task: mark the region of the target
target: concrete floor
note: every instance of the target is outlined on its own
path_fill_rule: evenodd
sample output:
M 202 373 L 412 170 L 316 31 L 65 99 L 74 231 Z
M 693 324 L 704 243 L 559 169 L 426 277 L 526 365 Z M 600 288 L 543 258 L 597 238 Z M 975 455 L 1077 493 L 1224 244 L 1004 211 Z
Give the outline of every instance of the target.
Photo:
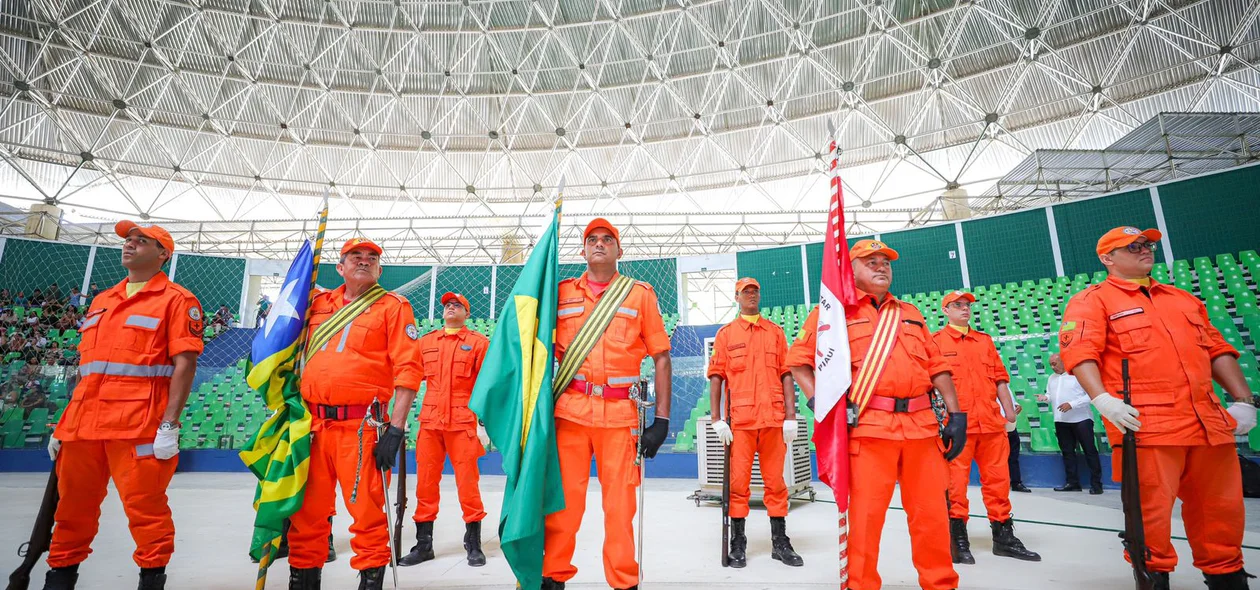
M 788 520 L 788 532 L 807 565 L 792 569 L 770 559 L 769 522 L 757 507 L 748 521 L 749 563 L 744 570 L 722 569 L 719 564 L 720 510 L 716 505 L 696 505 L 686 498 L 698 485 L 692 480 L 651 479 L 648 483 L 644 588 L 771 589 L 836 587 L 836 514 L 832 503 L 795 502 Z M 168 571 L 171 589 L 252 589 L 256 568 L 246 556 L 251 529 L 254 481 L 249 474 L 186 473 L 176 475 L 170 490 L 177 529 L 177 551 Z M 1115 533 L 1030 523 L 1017 524 L 1017 534 L 1045 559 L 1038 564 L 993 557 L 987 524 L 983 517 L 971 519 L 970 529 L 977 565 L 960 567 L 961 588 L 1009 590 L 1063 588 L 1098 590 L 1133 588 L 1131 575 Z M 398 570 L 401 589 L 511 589 L 514 582 L 495 535 L 504 478 L 486 476 L 481 484 L 488 511 L 484 548 L 490 560 L 484 568 L 469 568 L 463 560 L 461 520 L 452 477 L 443 480 L 442 512 L 436 526 L 436 561 Z M 81 566 L 80 590 L 134 588 L 137 569 L 129 557 L 134 548 L 116 495 L 112 492 L 105 502 L 94 554 Z M 1098 497 L 1041 491 L 1013 496 L 1017 519 L 1117 529 L 1123 524 L 1117 491 Z M 27 538 L 47 476 L 6 473 L 0 476 L 0 567 L 5 576 L 18 563 L 14 549 Z M 880 569 L 887 589 L 916 588 L 916 576 L 910 564 L 905 512 L 892 510 L 886 524 Z M 576 560 L 580 572 L 567 586 L 574 590 L 605 588 L 600 557 L 601 532 L 598 490 L 594 478 Z M 340 516 L 333 522 L 339 559 L 324 568 L 325 589 L 357 588 L 355 573 L 349 569 L 348 517 Z M 1191 567 L 1188 544 L 1175 542 L 1183 563 L 1172 576 L 1173 588 L 1203 588 L 1201 575 Z M 281 561 L 271 571 L 269 587 L 284 588 L 287 582 L 287 565 Z M 1260 529 L 1249 523 L 1245 544 L 1260 547 Z M 982 511 L 978 488 L 971 488 L 973 514 Z M 41 587 L 45 565 L 35 570 L 33 588 Z M 1248 499 L 1249 516 L 1260 514 L 1260 504 Z M 1260 565 L 1258 551 L 1244 550 L 1247 559 Z M 819 485 L 819 500 L 831 498 L 829 490 Z M 1180 522 L 1173 521 L 1174 535 L 1185 535 Z M 411 545 L 415 529 L 407 525 L 407 547 Z

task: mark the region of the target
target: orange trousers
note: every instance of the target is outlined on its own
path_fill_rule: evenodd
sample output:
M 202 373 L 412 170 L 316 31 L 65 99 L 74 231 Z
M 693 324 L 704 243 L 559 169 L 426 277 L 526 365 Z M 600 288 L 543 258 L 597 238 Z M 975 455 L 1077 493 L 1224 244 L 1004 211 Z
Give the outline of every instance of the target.
M 638 565 L 636 561 L 633 522 L 636 512 L 636 489 L 640 483 L 639 469 L 633 464 L 637 451 L 637 438 L 629 428 L 601 428 L 584 426 L 562 419 L 556 419 L 556 434 L 561 474 L 564 488 L 565 509 L 547 516 L 545 522 L 543 575 L 560 582 L 571 580 L 578 571 L 572 562 L 576 544 L 576 538 L 586 507 L 586 496 L 590 475 L 590 463 L 593 456 L 601 488 L 604 519 L 603 565 L 607 583 L 614 588 L 629 588 L 638 585 Z
M 758 456 L 764 487 L 763 501 L 770 517 L 786 517 L 788 510 L 788 495 L 783 473 L 787 446 L 783 439 L 783 432 L 781 428 L 773 427 L 753 430 L 734 430 L 731 454 L 731 473 L 730 518 L 746 518 L 749 513 L 750 487 L 754 453 Z
M 385 513 L 384 483 L 373 456 L 377 433 L 371 428 L 363 428 L 362 459 L 360 463 L 359 420 L 325 421 L 311 436 L 311 452 L 309 472 L 303 505 L 291 518 L 289 564 L 294 568 L 322 568 L 328 555 L 328 536 L 331 530 L 330 516 L 334 515 L 336 486 L 340 485 L 344 503 L 353 520 L 349 530 L 352 535 L 351 546 L 354 553 L 350 563 L 352 569 L 361 570 L 388 565 L 390 558 L 390 534 Z M 351 496 L 355 488 L 356 468 L 360 469 L 357 498 L 352 503 Z
M 484 519 L 486 515 L 479 490 L 479 474 L 477 460 L 486 453 L 474 430 L 449 430 L 421 429 L 417 437 L 416 454 L 417 476 L 417 506 L 414 517 L 415 522 L 435 521 L 439 510 L 440 491 L 439 486 L 445 459 L 449 453 L 456 480 L 457 489 L 465 523 L 478 522 Z
M 151 439 L 126 440 L 85 440 L 64 442 L 56 463 L 60 499 L 55 514 L 55 523 L 47 562 L 51 568 L 64 567 L 83 562 L 91 552 L 90 546 L 99 529 L 100 507 L 107 494 L 107 485 L 112 476 L 120 496 L 136 548 L 132 560 L 141 568 L 163 567 L 169 563 L 175 544 L 175 531 L 166 491 L 178 464 L 178 456 L 165 460 L 158 460 L 152 454 Z
M 1214 446 L 1169 446 L 1137 447 L 1145 540 L 1151 556 L 1146 566 L 1154 572 L 1172 572 L 1177 564 L 1177 556 L 1171 541 L 1171 515 L 1174 501 L 1179 498 L 1182 502 L 1181 516 L 1196 568 L 1207 574 L 1231 573 L 1243 568 L 1242 544 L 1244 532 L 1245 518 L 1241 478 L 1235 446 L 1229 444 Z M 1113 479 L 1120 481 L 1121 454 L 1117 448 L 1113 454 Z
M 853 439 L 849 441 L 851 463 L 848 549 L 850 578 L 848 588 L 852 590 L 878 590 L 883 585 L 877 569 L 882 531 L 896 483 L 900 483 L 901 499 L 908 519 L 913 563 L 919 574 L 919 585 L 924 590 L 949 590 L 959 587 L 959 578 L 952 566 L 946 496 L 948 469 L 939 446 L 939 439 L 933 437 L 918 440 Z
M 989 521 L 1004 521 L 1011 517 L 1009 457 L 1010 445 L 1006 432 L 968 434 L 966 444 L 961 454 L 949 463 L 949 517 L 969 521 L 969 503 L 967 492 L 973 459 L 978 466 L 983 500 Z

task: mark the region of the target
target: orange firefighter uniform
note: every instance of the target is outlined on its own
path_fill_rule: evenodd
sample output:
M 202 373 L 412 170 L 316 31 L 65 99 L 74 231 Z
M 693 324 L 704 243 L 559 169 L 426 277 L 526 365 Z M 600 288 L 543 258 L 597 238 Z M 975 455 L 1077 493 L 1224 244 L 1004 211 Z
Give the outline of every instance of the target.
M 670 344 L 654 291 L 650 284 L 637 281 L 577 372 L 575 379 L 557 400 L 555 408 L 557 446 L 565 499 L 565 510 L 546 516 L 543 575 L 561 583 L 573 578 L 578 570 L 572 562 L 578 530 L 585 510 L 591 460 L 594 456 L 601 488 L 604 517 L 603 563 L 606 580 L 613 588 L 629 588 L 638 585 L 638 566 L 635 559 L 633 520 L 636 512 L 636 489 L 640 482 L 639 470 L 634 464 L 637 451 L 637 437 L 632 432 L 638 425 L 638 408 L 628 397 L 630 387 L 639 382 L 641 364 L 646 357 L 670 351 Z M 559 285 L 556 354 L 559 361 L 605 291 L 598 285 L 592 285 L 585 272 L 580 278 L 563 280 Z
M 47 564 L 56 569 L 83 562 L 91 552 L 90 544 L 98 532 L 100 509 L 110 478 L 116 484 L 136 547 L 132 560 L 141 568 L 165 567 L 174 551 L 175 531 L 166 491 L 178 463 L 178 456 L 159 461 L 153 454 L 153 442 L 167 405 L 175 355 L 202 352 L 204 323 L 201 305 L 193 294 L 158 271 L 135 295 L 127 296 L 127 279 L 96 296 L 89 305 L 80 334 L 80 380 L 52 436 L 63 443 L 56 462 L 59 499 Z M 170 252 L 174 246 L 164 229 L 157 240 Z M 147 236 L 155 228 L 141 228 Z
M 933 338 L 950 367 L 960 409 L 968 415 L 967 441 L 960 455 L 949 463 L 949 518 L 967 521 L 969 512 L 967 489 L 973 460 L 978 465 L 983 501 L 990 521 L 1001 522 L 1010 518 L 1010 474 L 1007 466 L 1010 448 L 1005 427 L 1006 423 L 996 396 L 998 384 L 1009 382 L 1009 375 L 991 337 L 985 333 L 970 327 L 964 332 L 949 325 L 934 333 Z M 975 299 L 971 294 L 955 291 L 944 296 L 942 307 L 958 299 Z
M 427 385 L 419 420 L 416 454 L 418 502 L 414 517 L 415 522 L 430 522 L 436 519 L 439 506 L 439 485 L 445 459 L 449 455 L 456 479 L 458 493 L 465 523 L 480 522 L 486 515 L 479 491 L 478 459 L 486 453 L 477 435 L 477 418 L 468 407 L 469 399 L 488 347 L 488 338 L 463 326 L 453 334 L 441 328 L 423 336 L 420 341 L 424 379 Z
M 384 509 L 384 484 L 373 457 L 377 436 L 376 429 L 363 424 L 375 401 L 385 408 L 397 387 L 418 390 L 422 376 L 418 335 L 409 301 L 389 292 L 331 338 L 310 360 L 302 375 L 301 394 L 313 413 L 310 468 L 303 506 L 293 516 L 289 536 L 291 569 L 321 568 L 326 560 L 336 487 L 340 485 L 345 505 L 352 517 L 352 569 L 363 570 L 389 565 L 390 557 L 390 534 Z M 318 295 L 311 301 L 309 330 L 313 332 L 346 304 L 344 286 Z M 345 248 L 358 247 L 372 243 L 351 240 Z
M 1087 360 L 1098 364 L 1104 386 L 1110 392 L 1122 391 L 1121 359 L 1129 359 L 1132 406 L 1139 410 L 1140 429 L 1136 434 L 1142 508 L 1151 572 L 1171 572 L 1178 562 L 1171 540 L 1171 513 L 1175 499 L 1182 499 L 1182 516 L 1196 567 L 1206 574 L 1229 574 L 1244 567 L 1241 549 L 1245 522 L 1240 470 L 1237 466 L 1234 430 L 1237 423 L 1226 411 L 1214 393 L 1211 362 L 1220 355 L 1238 355 L 1209 321 L 1204 304 L 1186 291 L 1150 280 L 1145 285 L 1114 277 L 1076 293 L 1067 306 L 1059 334 L 1062 360 L 1069 371 Z M 1103 421 L 1113 448 L 1121 446 L 1122 434 L 1108 421 Z M 1113 452 L 1113 479 L 1121 480 L 1120 452 Z
M 933 391 L 932 376 L 951 372 L 917 308 L 888 293 L 881 304 L 870 295 L 859 291 L 857 307 L 846 319 L 854 377 L 865 363 L 882 305 L 901 305 L 902 323 L 884 371 L 857 426 L 850 429 L 849 586 L 850 590 L 873 590 L 883 586 L 877 568 L 881 534 L 895 486 L 900 483 L 901 497 L 909 522 L 913 563 L 918 571 L 920 587 L 926 590 L 957 589 L 959 579 L 951 561 L 948 513 L 944 498 L 947 490 L 948 470 L 938 432 L 938 423 L 927 396 Z M 790 351 L 788 365 L 814 367 L 817 334 L 820 329 L 817 307 L 813 308 Z M 863 239 L 850 250 L 851 259 L 881 253 L 895 261 L 897 253 L 881 243 Z M 892 411 L 900 404 L 908 411 Z
M 726 394 L 730 396 L 731 415 L 726 418 L 734 436 L 731 448 L 731 486 L 730 517 L 745 518 L 749 515 L 750 485 L 754 453 L 759 457 L 762 477 L 765 485 L 764 502 L 770 517 L 786 517 L 788 510 L 788 494 L 783 472 L 787 447 L 782 429 L 786 414 L 782 377 L 789 373 L 785 361 L 787 354 L 786 338 L 781 328 L 762 317 L 754 323 L 741 318 L 737 318 L 717 332 L 707 377 L 720 377 L 726 381 Z

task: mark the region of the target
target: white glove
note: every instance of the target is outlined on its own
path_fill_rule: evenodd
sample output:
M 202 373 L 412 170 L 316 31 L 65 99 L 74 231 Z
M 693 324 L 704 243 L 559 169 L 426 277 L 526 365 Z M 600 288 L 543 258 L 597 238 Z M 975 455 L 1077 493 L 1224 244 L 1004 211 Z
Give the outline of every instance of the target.
M 50 440 L 47 448 L 49 456 L 52 461 L 55 461 L 60 450 L 62 445 L 61 441 L 55 438 L 50 437 Z M 1254 417 L 1253 420 L 1254 423 Z
M 153 449 L 154 455 L 157 459 L 162 460 L 170 459 L 179 453 L 179 437 L 180 431 L 178 427 L 170 429 L 159 429 L 153 443 Z
M 482 446 L 486 447 L 490 444 L 490 440 L 487 432 L 483 424 L 478 424 L 476 432 L 478 438 Z
M 722 444 L 729 445 L 733 442 L 733 433 L 725 421 L 719 420 L 711 423 L 711 428 L 714 430 Z
M 1141 423 L 1136 419 L 1139 414 L 1137 409 L 1125 403 L 1119 398 L 1107 393 L 1092 398 L 1091 402 L 1101 415 L 1114 425 L 1123 433 L 1129 430 L 1136 431 L 1140 430 Z
M 1251 403 L 1234 401 L 1230 403 L 1227 408 L 1227 412 L 1237 421 L 1237 426 L 1235 430 L 1235 435 L 1240 436 L 1248 434 L 1257 424 L 1257 409 Z
M 796 420 L 785 420 L 782 426 L 784 442 L 789 445 L 798 437 L 798 425 Z

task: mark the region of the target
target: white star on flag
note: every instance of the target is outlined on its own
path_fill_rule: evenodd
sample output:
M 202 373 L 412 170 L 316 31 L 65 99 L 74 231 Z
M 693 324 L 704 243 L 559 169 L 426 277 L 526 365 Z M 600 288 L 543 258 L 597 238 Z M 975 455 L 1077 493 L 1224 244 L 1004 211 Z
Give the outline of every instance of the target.
M 281 319 L 286 317 L 291 318 L 295 321 L 301 321 L 301 317 L 298 317 L 296 308 L 292 299 L 293 291 L 297 285 L 297 281 L 293 281 L 285 284 L 272 311 L 265 320 L 264 337 L 269 337 L 275 325 L 277 325 Z

